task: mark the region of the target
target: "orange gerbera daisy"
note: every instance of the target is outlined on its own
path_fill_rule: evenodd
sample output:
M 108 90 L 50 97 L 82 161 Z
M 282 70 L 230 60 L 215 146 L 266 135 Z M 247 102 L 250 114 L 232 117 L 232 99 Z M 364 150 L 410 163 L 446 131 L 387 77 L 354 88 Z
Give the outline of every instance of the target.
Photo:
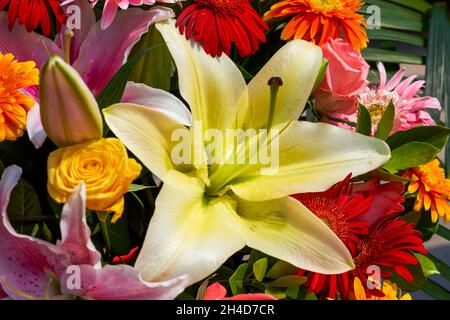
M 0 52 L 0 142 L 7 140 L 13 141 L 22 136 L 26 126 L 27 113 L 34 105 L 34 100 L 30 97 L 23 93 L 22 89 L 39 84 L 39 71 L 36 67 L 35 63 L 31 61 L 25 62 L 19 62 L 15 60 L 13 55 L 9 53 L 4 55 Z
M 366 25 L 363 16 L 357 13 L 357 12 L 364 3 L 359 0 L 284 0 L 273 5 L 269 11 L 265 13 L 263 20 L 268 21 L 278 18 L 291 18 L 282 32 L 281 36 L 282 40 L 302 39 L 313 42 L 318 45 L 326 43 L 331 39 L 340 38 L 342 32 L 345 38 L 355 49 L 359 51 L 367 46 L 368 38 L 365 29 Z
M 446 179 L 444 171 L 440 166 L 440 162 L 437 158 L 428 163 L 408 170 L 403 175 L 411 180 L 408 187 L 408 193 L 413 193 L 417 192 L 417 196 L 414 207 L 414 211 L 418 212 L 422 209 L 427 210 L 425 211 L 431 210 L 432 221 L 436 222 L 439 216 L 443 217 L 446 221 L 450 221 L 450 207 L 449 203 L 450 197 L 450 179 Z

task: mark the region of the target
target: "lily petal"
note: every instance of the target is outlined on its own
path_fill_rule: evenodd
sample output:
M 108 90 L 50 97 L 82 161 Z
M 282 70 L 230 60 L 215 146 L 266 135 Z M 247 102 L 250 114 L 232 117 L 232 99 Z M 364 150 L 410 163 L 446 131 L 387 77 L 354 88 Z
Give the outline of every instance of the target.
M 40 105 L 37 103 L 35 103 L 34 107 L 30 110 L 27 116 L 27 133 L 31 142 L 32 142 L 36 149 L 40 148 L 46 140 L 47 136 L 44 129 L 41 121 L 40 112 Z
M 13 228 L 10 223 L 7 214 L 7 209 L 10 198 L 11 192 L 17 184 L 21 175 L 21 169 L 16 166 L 10 166 L 4 171 L 0 185 L 0 206 L 1 210 L 0 233 L 0 283 L 4 290 L 11 298 L 18 299 L 32 299 L 38 297 L 44 297 L 45 293 L 53 294 L 49 289 L 49 284 L 51 280 L 50 273 L 57 275 L 61 274 L 65 269 L 65 263 L 68 263 L 69 257 L 57 247 L 52 244 L 33 237 L 18 234 Z
M 294 121 L 281 134 L 279 140 L 279 168 L 272 174 L 261 174 L 260 168 L 253 172 L 249 172 L 239 177 L 231 187 L 234 193 L 245 200 L 258 201 L 269 200 L 283 197 L 292 194 L 308 192 L 320 192 L 326 190 L 334 184 L 342 180 L 350 173 L 354 177 L 375 169 L 384 164 L 390 157 L 390 149 L 386 143 L 375 138 L 365 136 L 327 124 Z M 279 125 L 280 131 L 287 125 Z
M 60 225 L 61 229 L 62 240 L 57 245 L 70 254 L 72 264 L 88 264 L 96 267 L 97 268 L 101 268 L 101 262 L 100 264 L 101 255 L 95 248 L 90 238 L 91 233 L 86 221 L 86 187 L 84 182 L 75 188 L 67 203 L 63 207 Z
M 161 282 L 146 282 L 142 280 L 138 271 L 134 268 L 130 266 L 124 265 L 112 266 L 107 264 L 103 269 L 98 269 L 90 265 L 80 265 L 81 288 L 77 290 L 75 289 L 68 289 L 65 285 L 68 276 L 66 275 L 61 279 L 63 293 L 98 300 L 167 300 L 176 298 L 186 288 L 187 280 L 186 276 L 182 276 L 177 278 Z
M 184 126 L 174 120 L 160 110 L 132 104 L 117 104 L 103 110 L 105 120 L 109 127 L 115 134 L 127 147 L 132 152 L 142 161 L 144 165 L 163 181 L 167 172 L 173 168 L 173 165 L 170 157 L 173 143 L 170 139 L 173 132 L 178 129 L 187 130 Z M 172 103 L 173 99 L 169 99 L 168 103 Z
M 75 14 L 70 10 L 76 5 L 80 10 L 81 15 L 76 18 L 79 18 L 80 25 L 76 26 L 72 29 L 73 35 L 70 44 L 70 59 L 73 63 L 78 57 L 80 53 L 80 49 L 81 45 L 86 37 L 91 28 L 96 22 L 95 14 L 93 9 L 89 2 L 85 0 L 75 0 L 70 2 L 70 4 L 62 9 L 68 14 Z M 65 44 L 65 32 L 69 29 L 64 25 L 61 30 L 61 32 L 57 35 L 55 40 L 59 47 L 63 48 Z
M 215 271 L 233 254 L 245 246 L 240 219 L 234 211 L 232 198 L 228 201 L 223 197 L 217 200 L 204 199 L 204 184 L 198 178 L 191 178 L 177 171 L 172 171 L 166 175 L 165 183 L 156 201 L 156 209 L 149 226 L 142 250 L 137 259 L 135 267 L 140 271 L 144 279 L 148 281 L 158 281 L 175 277 L 187 273 L 189 277 L 188 284 L 192 284 L 206 277 Z
M 274 125 L 293 120 L 298 120 L 303 110 L 312 90 L 320 69 L 322 61 L 322 52 L 320 47 L 308 42 L 301 40 L 292 40 L 275 53 L 269 61 L 253 79 L 248 86 L 250 101 L 249 113 L 246 120 L 246 126 L 250 128 L 259 128 L 264 127 L 267 122 L 270 108 L 270 88 L 267 82 L 273 77 L 281 77 L 283 84 L 278 90 L 276 107 L 272 123 Z
M 192 41 L 188 41 L 178 31 L 173 20 L 156 24 L 156 28 L 160 31 L 170 51 L 178 70 L 180 93 L 190 106 L 194 120 L 202 121 L 203 130 L 210 128 L 219 129 L 229 129 L 240 126 L 248 106 L 248 92 L 244 78 L 232 60 L 225 55 L 219 58 L 213 58 L 206 54 L 200 46 Z
M 301 268 L 324 274 L 339 274 L 350 270 L 354 268 L 352 257 L 348 250 L 339 238 L 318 218 L 299 202 L 289 197 L 280 199 L 261 202 L 254 202 L 238 201 L 237 211 L 247 227 L 247 245 L 251 247 Z
M 191 126 L 192 122 L 192 117 L 188 108 L 175 96 L 163 90 L 150 87 L 144 84 L 132 82 L 128 82 L 125 91 L 121 100 L 121 103 L 128 103 L 141 105 L 154 108 L 159 110 L 178 122 L 187 126 Z
M 98 96 L 111 79 L 127 60 L 129 54 L 132 48 L 139 40 L 144 33 L 148 31 L 149 26 L 153 23 L 173 17 L 173 10 L 166 8 L 159 7 L 146 11 L 136 8 L 118 12 L 114 21 L 106 30 L 102 30 L 99 22 L 91 28 L 87 36 L 80 49 L 80 55 L 74 65 L 78 69 L 89 87 L 93 92 L 95 96 Z
M 25 61 L 35 61 L 38 68 L 40 68 L 48 59 L 53 54 L 61 54 L 61 51 L 55 43 L 49 39 L 34 32 L 29 33 L 22 25 L 16 24 L 10 32 L 8 28 L 8 19 L 7 12 L 0 12 L 0 52 L 5 53 L 12 53 L 18 61 L 24 62 Z

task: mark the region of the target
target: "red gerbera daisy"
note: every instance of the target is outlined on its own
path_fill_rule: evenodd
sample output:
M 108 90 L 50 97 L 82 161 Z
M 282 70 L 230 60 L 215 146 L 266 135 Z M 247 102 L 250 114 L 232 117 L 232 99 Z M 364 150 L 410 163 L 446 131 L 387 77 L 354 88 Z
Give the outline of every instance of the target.
M 181 34 L 185 34 L 187 40 L 192 38 L 197 42 L 201 43 L 206 53 L 214 57 L 219 56 L 224 52 L 228 55 L 230 54 L 231 44 L 234 43 L 239 53 L 243 57 L 253 54 L 258 50 L 260 42 L 266 42 L 264 31 L 268 29 L 266 25 L 258 14 L 251 6 L 248 0 L 195 0 L 192 4 L 186 7 L 180 14 L 175 25 L 179 28 Z
M 330 228 L 352 252 L 356 251 L 359 242 L 359 238 L 368 235 L 368 223 L 362 220 L 361 216 L 367 213 L 372 203 L 372 197 L 365 197 L 362 193 L 352 194 L 352 186 L 350 183 L 351 174 L 346 179 L 335 186 L 324 192 L 299 194 L 292 196 L 301 202 L 312 212 L 326 223 Z M 308 280 L 307 285 L 310 287 L 310 291 L 317 293 L 326 288 L 329 288 L 328 297 L 334 297 L 338 291 L 343 292 L 347 292 L 349 287 L 348 278 L 344 275 L 324 275 L 316 273 L 308 273 Z M 300 270 L 298 274 L 303 275 L 306 271 Z
M 352 289 L 355 277 L 366 283 L 368 275 L 368 267 L 374 265 L 380 267 L 382 279 L 392 276 L 389 270 L 393 270 L 407 280 L 412 281 L 413 277 L 405 266 L 418 263 L 417 259 L 409 250 L 426 254 L 420 232 L 414 229 L 414 224 L 410 224 L 399 218 L 397 214 L 391 214 L 378 221 L 369 229 L 364 215 L 370 212 L 373 197 L 366 198 L 360 193 L 352 193 L 352 187 L 347 176 L 347 179 L 327 191 L 320 193 L 300 194 L 294 196 L 327 224 L 345 244 L 352 255 L 356 268 L 346 273 L 335 275 L 328 275 L 300 270 L 297 275 L 305 275 L 308 279 L 305 285 L 309 287 L 309 291 L 324 297 L 335 298 L 338 294 L 342 298 L 346 298 Z
M 386 279 L 393 275 L 389 270 L 393 270 L 409 282 L 413 281 L 413 277 L 406 265 L 416 265 L 418 261 L 411 251 L 419 252 L 425 254 L 427 253 L 424 247 L 420 232 L 414 229 L 414 224 L 408 223 L 394 215 L 381 220 L 375 227 L 370 230 L 369 235 L 363 238 L 357 246 L 356 251 L 352 252 L 355 265 L 355 269 L 346 273 L 338 275 L 325 275 L 314 273 L 308 273 L 308 282 L 310 285 L 310 291 L 317 293 L 323 293 L 328 287 L 328 297 L 334 297 L 338 292 L 342 298 L 348 297 L 348 286 L 353 284 L 355 276 L 361 279 L 362 283 L 366 283 L 369 275 L 367 274 L 370 266 L 378 266 L 381 270 L 381 278 Z M 333 296 L 332 288 L 338 288 Z
M 65 12 L 61 9 L 59 0 L 0 0 L 0 11 L 3 11 L 9 3 L 8 12 L 9 27 L 11 30 L 18 17 L 20 24 L 25 26 L 28 32 L 35 30 L 40 24 L 42 29 L 43 34 L 47 36 L 51 34 L 51 19 L 49 9 L 52 11 L 55 16 L 58 30 L 66 22 L 67 18 Z

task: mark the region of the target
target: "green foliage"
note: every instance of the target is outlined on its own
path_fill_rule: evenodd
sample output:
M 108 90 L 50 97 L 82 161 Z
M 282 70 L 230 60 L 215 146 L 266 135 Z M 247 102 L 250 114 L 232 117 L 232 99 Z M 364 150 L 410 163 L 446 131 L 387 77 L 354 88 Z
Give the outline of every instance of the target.
M 395 108 L 393 102 L 391 101 L 385 111 L 377 126 L 377 130 L 375 134 L 375 137 L 381 140 L 386 140 L 390 134 L 391 131 L 393 127 L 394 118 L 395 116 Z
M 254 263 L 253 266 L 253 273 L 254 275 L 256 280 L 260 282 L 263 281 L 264 278 L 267 270 L 268 264 L 268 259 L 266 258 L 262 258 Z
M 248 265 L 249 264 L 245 263 L 239 266 L 231 277 L 229 278 L 229 282 L 232 293 L 234 295 L 245 293 L 244 282 L 245 276 L 247 271 Z
M 372 127 L 372 123 L 370 114 L 366 107 L 360 104 L 358 108 L 358 113 L 356 131 L 357 132 L 364 135 L 370 136 Z
M 405 144 L 391 151 L 391 159 L 382 167 L 391 173 L 396 173 L 403 170 L 420 165 L 425 164 L 433 160 L 440 151 L 440 150 L 430 144 L 422 142 L 412 142 Z

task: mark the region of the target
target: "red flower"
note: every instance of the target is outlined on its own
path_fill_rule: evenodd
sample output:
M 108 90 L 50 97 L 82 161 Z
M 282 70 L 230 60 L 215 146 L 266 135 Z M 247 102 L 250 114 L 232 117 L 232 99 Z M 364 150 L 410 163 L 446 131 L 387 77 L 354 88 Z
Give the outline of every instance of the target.
M 51 34 L 51 18 L 48 9 L 52 11 L 55 16 L 58 30 L 67 20 L 67 16 L 60 6 L 59 0 L 0 0 L 0 11 L 3 11 L 9 3 L 8 13 L 9 25 L 10 30 L 11 30 L 16 21 L 17 17 L 19 18 L 19 23 L 25 26 L 28 32 L 35 30 L 40 24 L 42 29 L 43 34 L 47 36 Z
M 296 274 L 307 276 L 308 280 L 305 285 L 309 287 L 309 291 L 323 297 L 335 298 L 338 294 L 342 298 L 347 298 L 352 289 L 355 277 L 366 283 L 368 275 L 368 267 L 374 265 L 380 267 L 382 279 L 387 278 L 392 275 L 388 269 L 393 270 L 408 281 L 412 281 L 413 277 L 405 266 L 418 263 L 417 258 L 409 251 L 414 251 L 426 254 L 420 232 L 414 229 L 414 224 L 410 224 L 399 218 L 397 214 L 378 213 L 377 217 L 383 217 L 373 223 L 368 231 L 367 214 L 373 212 L 372 207 L 392 212 L 392 207 L 382 205 L 383 200 L 390 202 L 401 202 L 404 198 L 395 196 L 394 192 L 401 193 L 403 189 L 394 184 L 381 186 L 376 183 L 373 188 L 362 188 L 357 192 L 353 192 L 348 178 L 327 191 L 321 193 L 301 194 L 293 196 L 298 199 L 315 214 L 330 226 L 330 227 L 346 245 L 352 255 L 356 268 L 344 274 L 328 275 L 300 270 Z M 394 206 L 397 209 L 403 210 L 402 205 Z M 384 193 L 382 197 L 376 192 Z
M 125 264 L 125 263 L 133 261 L 136 257 L 139 249 L 139 247 L 136 247 L 132 249 L 131 250 L 127 255 L 117 256 L 113 258 L 113 263 L 120 264 Z
M 192 38 L 197 42 L 201 43 L 206 53 L 214 57 L 219 56 L 224 52 L 228 55 L 230 54 L 231 44 L 234 43 L 239 53 L 243 57 L 253 54 L 258 50 L 260 42 L 265 42 L 265 37 L 264 30 L 268 29 L 266 25 L 258 14 L 251 6 L 248 0 L 195 0 L 192 4 L 184 9 L 180 14 L 175 25 L 179 28 L 181 34 L 185 34 L 187 40 Z
M 227 293 L 226 288 L 221 285 L 217 282 L 207 287 L 205 294 L 203 298 L 205 300 L 278 300 L 270 295 L 258 293 L 254 294 L 242 294 L 236 295 L 232 297 L 226 298 Z
M 367 213 L 372 203 L 372 197 L 367 197 L 362 194 L 352 194 L 352 186 L 350 183 L 351 174 L 346 179 L 324 192 L 298 194 L 293 196 L 309 209 L 312 212 L 326 223 L 330 228 L 341 240 L 348 248 L 354 248 L 358 241 L 358 237 L 368 234 L 368 226 L 366 222 L 362 221 L 361 216 Z
M 346 179 L 335 186 L 324 192 L 299 194 L 292 196 L 301 202 L 312 212 L 326 223 L 330 228 L 352 252 L 357 250 L 357 246 L 360 241 L 359 238 L 368 235 L 368 224 L 360 218 L 367 213 L 372 203 L 372 198 L 359 194 L 352 194 L 352 186 L 350 183 L 351 174 Z M 305 284 L 310 287 L 310 292 L 318 293 L 328 288 L 328 297 L 334 297 L 337 292 L 347 292 L 349 288 L 349 283 L 348 278 L 345 274 L 335 275 L 327 275 L 316 273 L 307 272 L 308 280 Z M 297 275 L 304 275 L 307 271 L 301 269 Z

